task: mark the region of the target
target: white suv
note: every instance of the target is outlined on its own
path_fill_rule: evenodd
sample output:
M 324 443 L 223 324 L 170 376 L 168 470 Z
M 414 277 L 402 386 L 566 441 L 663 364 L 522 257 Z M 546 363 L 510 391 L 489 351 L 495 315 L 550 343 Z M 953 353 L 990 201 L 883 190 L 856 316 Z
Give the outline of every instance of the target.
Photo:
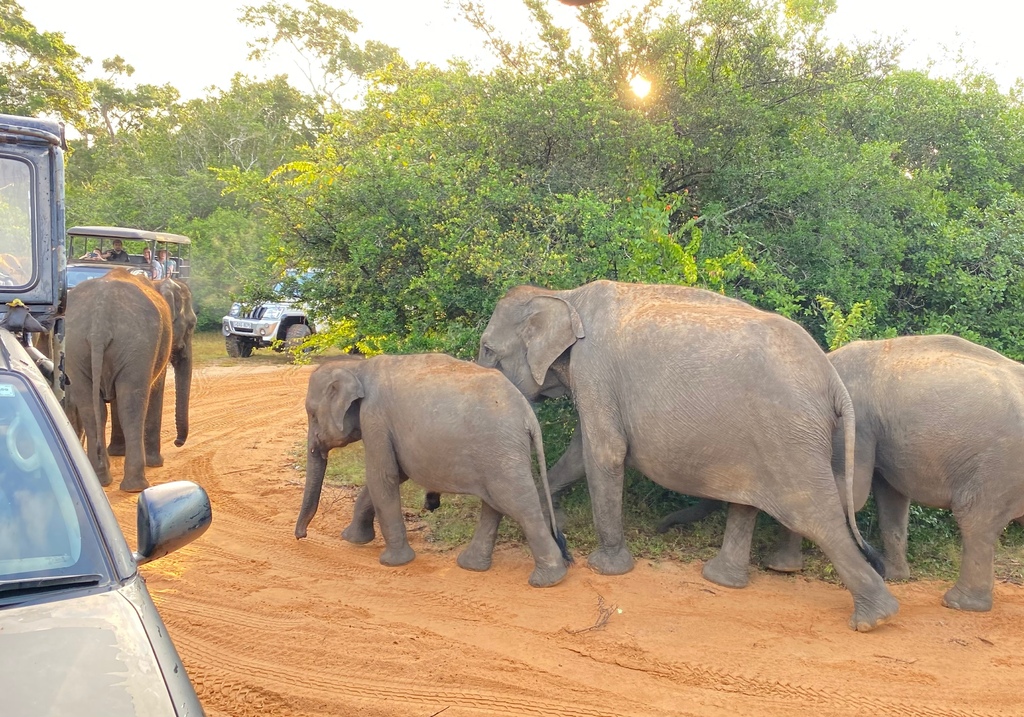
M 223 317 L 222 328 L 227 354 L 231 357 L 248 358 L 254 349 L 270 347 L 278 351 L 297 347 L 309 336 L 317 332 L 317 324 L 308 318 L 307 313 L 298 296 L 288 297 L 282 296 L 281 300 L 261 303 L 246 310 L 240 302 L 233 303 L 228 315 Z M 281 296 L 287 289 L 283 283 L 275 286 L 275 292 Z M 301 278 L 297 286 L 301 287 Z

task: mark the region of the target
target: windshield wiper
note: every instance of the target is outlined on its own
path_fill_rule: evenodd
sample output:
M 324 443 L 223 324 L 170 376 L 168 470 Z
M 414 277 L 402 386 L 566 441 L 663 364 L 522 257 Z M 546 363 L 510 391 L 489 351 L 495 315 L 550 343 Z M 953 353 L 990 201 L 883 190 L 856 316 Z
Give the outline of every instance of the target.
M 0 581 L 0 601 L 5 600 L 13 596 L 24 596 L 42 592 L 57 590 L 69 587 L 95 585 L 99 584 L 104 576 L 97 574 L 74 574 Z

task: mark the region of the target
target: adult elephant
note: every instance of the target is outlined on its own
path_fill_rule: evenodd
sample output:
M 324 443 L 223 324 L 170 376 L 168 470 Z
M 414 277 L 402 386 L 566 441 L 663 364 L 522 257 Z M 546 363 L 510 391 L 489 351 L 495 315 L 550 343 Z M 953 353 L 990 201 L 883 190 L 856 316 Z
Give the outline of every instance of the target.
M 1024 456 L 1024 366 L 964 339 L 945 334 L 853 342 L 828 355 L 852 397 L 857 419 L 854 495 L 855 508 L 862 509 L 870 490 L 874 493 L 883 542 L 887 578 L 904 579 L 911 575 L 906 557 L 910 500 L 935 508 L 951 509 L 960 529 L 963 543 L 960 575 L 955 585 L 943 597 L 943 605 L 957 609 L 986 612 L 992 606 L 994 548 L 1005 525 L 1024 514 L 1024 478 L 1019 475 Z M 775 570 L 794 571 L 802 569 L 801 535 L 786 530 L 768 566 Z M 845 437 L 840 430 L 834 434 L 836 478 L 844 471 Z M 692 516 L 672 514 L 663 521 L 667 526 L 688 521 Z
M 197 317 L 193 308 L 192 294 L 187 284 L 179 280 L 163 279 L 154 282 L 154 286 L 167 303 L 171 314 L 172 330 L 172 343 L 169 363 L 174 372 L 175 400 L 175 425 L 176 429 L 175 446 L 181 447 L 187 439 L 189 430 L 189 409 L 193 359 L 192 343 L 197 322 Z M 165 381 L 161 381 L 159 389 L 153 393 L 147 416 L 144 437 L 147 467 L 162 467 L 161 436 Z M 111 403 L 111 435 L 108 451 L 108 455 L 125 456 L 125 441 L 115 398 Z
M 144 434 L 154 428 L 159 436 L 160 411 L 150 411 L 151 407 L 162 406 L 163 385 L 173 342 L 172 316 L 168 302 L 148 279 L 130 274 L 126 269 L 114 269 L 105 276 L 81 283 L 70 292 L 66 317 L 66 365 L 70 382 L 67 390 L 68 410 L 84 430 L 90 461 L 102 485 L 111 485 L 108 453 L 104 441 L 107 413 L 106 402 L 116 402 L 116 411 L 123 430 L 125 451 L 124 476 L 120 484 L 122 490 L 136 492 L 149 486 L 144 473 L 147 457 Z
M 898 604 L 858 549 L 869 551 L 851 517 L 847 523 L 831 469 L 832 433 L 840 415 L 853 416 L 851 400 L 833 368 L 813 339 L 794 322 L 739 302 L 710 300 L 702 290 L 598 281 L 565 292 L 522 286 L 513 289 L 500 299 L 481 338 L 479 363 L 501 369 L 528 399 L 570 392 L 579 412 L 582 449 L 600 547 L 589 558 L 590 567 L 603 574 L 622 574 L 633 568 L 622 530 L 622 482 L 626 461 L 663 486 L 692 495 L 728 500 L 731 504 L 722 551 L 703 568 L 706 577 L 719 584 L 741 586 L 747 583 L 751 532 L 758 507 L 820 545 L 853 595 L 855 608 L 849 625 L 862 632 L 876 627 L 898 611 Z M 854 421 L 846 423 L 851 444 L 849 462 L 852 474 Z

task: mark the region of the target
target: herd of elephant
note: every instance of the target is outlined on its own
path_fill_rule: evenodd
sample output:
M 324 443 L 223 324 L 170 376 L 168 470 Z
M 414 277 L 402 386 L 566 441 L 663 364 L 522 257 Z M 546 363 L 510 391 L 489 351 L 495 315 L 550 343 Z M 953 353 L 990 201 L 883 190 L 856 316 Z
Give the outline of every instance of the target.
M 119 488 L 135 493 L 149 487 L 144 468 L 163 465 L 160 442 L 165 380 L 168 364 L 174 369 L 176 445 L 183 446 L 189 431 L 188 408 L 192 376 L 192 340 L 197 321 L 190 290 L 185 283 L 172 279 L 153 281 L 118 267 L 101 277 L 84 281 L 69 291 L 65 320 L 66 411 L 72 424 L 85 439 L 88 458 L 103 487 L 112 484 L 109 455 L 124 455 L 124 475 Z M 105 441 L 108 402 L 111 415 L 111 432 L 109 446 Z
M 960 577 L 942 600 L 949 608 L 982 611 L 992 608 L 994 548 L 1005 525 L 1024 514 L 1024 366 L 956 336 L 935 335 L 855 342 L 826 355 L 804 329 L 788 319 L 710 291 L 686 287 L 596 281 L 566 292 L 517 286 L 499 300 L 483 334 L 476 363 L 436 354 L 347 357 L 323 364 L 311 375 L 306 399 L 308 448 L 305 489 L 294 535 L 304 537 L 318 506 L 329 450 L 363 440 L 367 479 L 342 538 L 356 544 L 373 540 L 375 517 L 385 540 L 381 563 L 398 566 L 412 560 L 400 503 L 399 484 L 410 478 L 426 490 L 429 504 L 445 492 L 477 495 L 482 501 L 478 527 L 457 563 L 470 571 L 489 568 L 500 520 L 506 514 L 521 525 L 536 562 L 529 583 L 543 587 L 561 582 L 571 562 L 551 496 L 582 477 L 587 479 L 598 543 L 587 564 L 601 574 L 623 574 L 633 567 L 622 526 L 623 475 L 627 465 L 668 489 L 707 499 L 696 510 L 705 513 L 720 502 L 729 504 L 723 547 L 702 569 L 707 580 L 738 588 L 748 582 L 751 540 L 758 511 L 766 511 L 786 528 L 769 567 L 787 571 L 800 569 L 803 536 L 820 546 L 853 596 L 852 628 L 867 632 L 894 617 L 899 606 L 881 577 L 908 578 L 906 551 L 910 501 L 952 510 L 963 539 Z M 580 417 L 568 449 L 547 473 L 538 422 L 528 402 L 569 393 Z M 882 557 L 860 536 L 854 514 L 865 502 L 873 490 L 885 549 Z M 531 452 L 536 451 L 543 491 L 536 490 Z M 693 517 L 693 512 L 668 517 L 662 526 Z

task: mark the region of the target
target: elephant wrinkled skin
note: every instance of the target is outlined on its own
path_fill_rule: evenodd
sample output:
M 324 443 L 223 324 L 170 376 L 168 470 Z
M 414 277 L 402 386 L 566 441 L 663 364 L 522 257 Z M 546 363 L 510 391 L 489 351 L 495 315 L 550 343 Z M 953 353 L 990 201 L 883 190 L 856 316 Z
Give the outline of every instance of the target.
M 301 510 L 295 528 L 296 538 L 303 538 L 317 509 L 330 450 L 362 439 L 365 449 L 366 484 L 357 498 L 352 522 L 341 535 L 350 542 L 363 545 L 374 538 L 373 520 L 376 514 L 386 545 L 379 562 L 392 566 L 405 564 L 415 557 L 406 537 L 399 490 L 400 483 L 410 478 L 433 494 L 444 492 L 476 495 L 481 498 L 480 522 L 468 547 L 459 555 L 458 564 L 469 571 L 489 569 L 500 520 L 506 514 L 522 526 L 536 562 L 529 584 L 540 587 L 558 584 L 565 576 L 569 559 L 562 536 L 545 517 L 533 477 L 531 448 L 536 450 L 546 497 L 550 505 L 540 427 L 528 403 L 499 372 L 439 354 L 342 358 L 323 365 L 311 374 L 307 395 L 308 439 L 306 482 Z
M 124 476 L 119 488 L 128 491 L 140 491 L 149 486 L 145 476 L 145 466 L 162 465 L 159 442 L 167 361 L 175 359 L 177 445 L 184 442 L 188 428 L 188 399 L 191 380 L 191 337 L 196 324 L 188 288 L 175 282 L 164 282 L 163 292 L 177 297 L 169 300 L 150 280 L 130 274 L 126 269 L 116 269 L 102 277 L 85 281 L 70 291 L 66 316 L 66 365 L 70 382 L 67 392 L 67 410 L 72 422 L 84 430 L 88 455 L 102 486 L 110 485 L 109 454 L 104 439 L 107 415 L 106 403 L 111 403 L 118 425 L 112 432 L 112 441 L 123 436 Z M 181 342 L 177 333 L 180 314 Z
M 722 552 L 705 566 L 704 576 L 727 587 L 747 584 L 751 530 L 758 507 L 816 542 L 827 554 L 855 600 L 851 628 L 870 631 L 896 613 L 899 605 L 860 552 L 868 549 L 851 519 L 846 518 L 831 470 L 832 433 L 841 415 L 854 416 L 849 396 L 824 353 L 800 326 L 784 318 L 698 289 L 596 281 L 567 292 L 523 286 L 512 289 L 499 301 L 481 338 L 480 364 L 499 368 L 529 400 L 571 392 L 580 417 L 581 446 L 599 543 L 588 564 L 600 573 L 621 574 L 633 568 L 622 530 L 623 469 L 627 462 L 663 486 L 684 493 L 731 502 Z

